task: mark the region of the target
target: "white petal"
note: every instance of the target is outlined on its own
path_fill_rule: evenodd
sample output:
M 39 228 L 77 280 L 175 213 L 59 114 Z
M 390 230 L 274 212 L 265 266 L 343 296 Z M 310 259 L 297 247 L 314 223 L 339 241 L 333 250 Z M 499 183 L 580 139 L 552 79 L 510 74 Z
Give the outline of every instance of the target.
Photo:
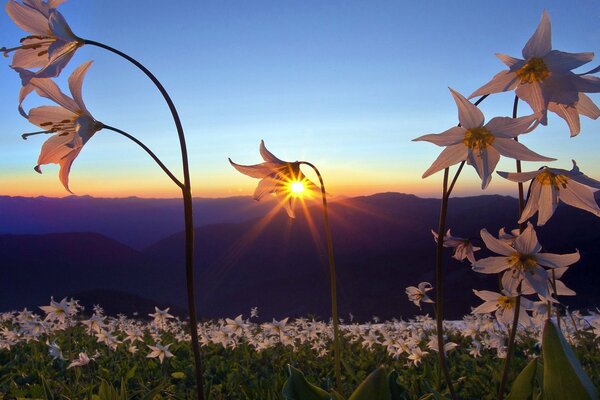
M 525 60 L 519 59 L 514 57 L 499 53 L 496 53 L 495 56 L 499 59 L 506 65 L 510 68 L 510 71 L 514 71 L 520 68 L 521 67 L 525 64 Z M 516 80 L 516 75 L 515 78 Z
M 489 121 L 484 127 L 496 136 L 499 135 L 509 138 L 513 138 L 527 131 L 538 118 L 535 114 L 533 115 L 516 118 L 504 117 L 496 117 Z
M 554 213 L 558 205 L 558 201 L 559 197 L 558 192 L 554 186 L 550 185 L 540 185 L 540 197 L 538 203 L 538 215 L 537 226 L 543 226 L 549 220 Z
M 514 273 L 514 270 L 508 270 L 504 272 L 501 280 L 503 289 L 505 292 L 512 296 L 516 296 L 519 293 L 517 289 L 523 278 L 523 275 L 519 273 Z
M 565 267 L 570 266 L 576 263 L 580 259 L 580 255 L 578 251 L 574 253 L 559 255 L 561 254 L 540 253 L 535 256 L 538 263 L 546 267 L 553 268 Z
M 578 109 L 574 105 L 569 105 L 559 104 L 551 101 L 548 105 L 548 110 L 555 113 L 560 117 L 564 119 L 569 127 L 571 137 L 576 136 L 580 131 L 580 121 Z
M 64 108 L 56 106 L 41 106 L 30 110 L 29 116 L 29 121 L 43 129 L 52 129 L 48 122 L 55 123 L 59 123 L 63 121 L 68 120 L 74 121 L 77 117 L 77 115 Z
M 512 139 L 505 139 L 497 136 L 492 145 L 501 155 L 518 160 L 527 161 L 553 161 L 556 159 L 543 156 L 529 149 L 522 144 Z
M 271 163 L 263 163 L 255 165 L 242 165 L 235 163 L 230 159 L 229 160 L 230 164 L 236 169 L 240 172 L 244 174 L 254 178 L 261 179 L 275 172 L 279 166 L 275 164 Z
M 528 271 L 524 273 L 524 278 L 535 290 L 541 297 L 546 298 L 549 296 L 548 286 L 549 284 L 547 271 L 542 268 L 538 266 L 534 268 L 534 273 L 528 272 Z
M 458 110 L 459 121 L 462 127 L 468 129 L 477 128 L 483 126 L 484 121 L 484 117 L 482 111 L 478 107 L 474 105 L 463 96 L 457 92 L 450 88 L 451 93 L 454 99 L 457 106 Z
M 485 290 L 477 291 L 479 290 L 473 290 L 474 294 L 481 298 L 483 300 L 487 302 L 497 302 L 501 294 L 500 294 L 496 292 Z
M 82 149 L 82 147 L 79 148 L 71 152 L 66 156 L 60 160 L 59 165 L 60 165 L 59 178 L 66 190 L 73 194 L 69 187 L 69 174 L 73 163 L 75 159 L 79 154 Z
M 551 28 L 549 16 L 546 11 L 544 11 L 540 22 L 536 30 L 532 36 L 528 41 L 522 51 L 523 56 L 526 60 L 535 57 L 539 58 L 544 56 L 551 51 Z
M 438 157 L 432 164 L 428 170 L 423 174 L 422 178 L 425 178 L 445 168 L 455 164 L 466 159 L 467 155 L 467 147 L 462 143 L 457 144 L 449 146 L 442 151 Z
M 264 140 L 261 140 L 261 142 L 259 148 L 260 153 L 264 160 L 264 161 L 274 163 L 285 164 L 285 162 L 281 160 L 276 157 L 268 150 L 267 149 L 264 143 Z
M 49 26 L 53 34 L 57 37 L 65 41 L 77 41 L 78 37 L 74 35 L 71 29 L 65 19 L 60 12 L 55 9 L 51 9 L 49 17 Z
M 466 129 L 461 127 L 453 127 L 446 131 L 439 134 L 430 134 L 424 135 L 412 140 L 415 141 L 426 141 L 435 144 L 439 146 L 448 146 L 456 144 L 461 142 L 464 140 Z
M 494 302 L 490 301 L 486 301 L 486 302 L 477 307 L 472 310 L 472 313 L 476 314 L 480 314 L 489 313 L 496 311 L 498 308 L 498 304 Z
M 494 236 L 489 233 L 486 229 L 482 229 L 480 232 L 482 238 L 487 248 L 495 253 L 503 255 L 508 256 L 514 253 L 516 251 L 512 247 L 505 242 L 495 238 Z
M 61 106 L 74 113 L 80 112 L 79 107 L 75 101 L 69 97 L 65 95 L 51 79 L 39 79 L 35 78 L 37 79 L 31 81 L 31 84 L 35 86 L 37 94 L 48 99 L 52 100 Z
M 22 29 L 35 35 L 42 36 L 48 36 L 48 21 L 43 14 L 36 10 L 18 3 L 14 0 L 10 0 L 6 6 L 6 11 L 16 25 Z
M 482 273 L 489 274 L 497 273 L 503 271 L 509 267 L 506 257 L 489 257 L 487 258 L 478 260 L 473 264 L 472 269 L 476 272 Z
M 564 173 L 573 180 L 584 185 L 597 189 L 600 189 L 600 182 L 596 180 L 589 177 L 581 172 L 577 166 L 575 160 L 572 160 L 573 164 L 572 170 Z
M 600 92 L 600 78 L 595 76 L 578 76 L 573 79 L 574 83 L 576 87 L 579 92 L 596 93 Z
M 537 238 L 537 235 L 531 223 L 528 223 L 526 229 L 515 239 L 514 246 L 516 251 L 522 254 L 533 254 L 537 253 L 541 250 L 541 246 Z
M 579 113 L 594 120 L 600 117 L 600 109 L 591 99 L 591 98 L 583 93 L 579 93 L 579 100 L 576 104 L 576 107 Z
M 277 185 L 279 184 L 279 181 L 270 177 L 266 177 L 260 181 L 255 190 L 253 197 L 256 200 L 260 200 L 265 194 L 274 193 L 276 192 Z
M 24 68 L 28 69 L 35 68 L 40 68 L 46 65 L 48 62 L 49 57 L 48 52 L 50 44 L 47 40 L 35 38 L 30 38 L 22 40 L 22 45 L 36 45 L 36 48 L 19 49 L 14 52 L 11 67 L 16 68 Z
M 487 83 L 473 92 L 469 97 L 469 99 L 480 96 L 512 90 L 517 86 L 519 80 L 515 73 L 508 70 L 506 70 L 497 74 Z
M 567 183 L 566 188 L 560 188 L 560 199 L 570 205 L 592 213 L 600 217 L 600 209 L 597 204 L 593 192 L 588 187 L 571 180 Z
M 82 87 L 83 81 L 87 72 L 92 64 L 92 61 L 89 61 L 76 68 L 70 76 L 68 80 L 70 90 L 74 100 L 82 111 L 89 113 L 83 101 L 82 94 Z
M 542 186 L 538 181 L 533 181 L 530 186 L 529 197 L 518 222 L 521 224 L 530 219 L 537 211 L 538 213 L 541 192 L 542 190 Z M 542 224 L 540 225 L 540 221 L 538 216 L 538 226 L 544 225 Z
M 576 292 L 566 286 L 562 281 L 558 280 L 555 281 L 556 287 L 556 295 L 565 296 L 575 296 Z
M 547 121 L 546 113 L 549 100 L 543 91 L 539 83 L 523 84 L 518 87 L 515 92 L 519 98 L 527 102 L 534 112 L 534 113 L 539 114 L 542 116 L 540 119 L 541 124 L 546 125 Z
M 593 60 L 594 56 L 594 52 L 576 53 L 569 53 L 556 50 L 552 50 L 542 59 L 550 71 L 569 71 L 579 67 Z

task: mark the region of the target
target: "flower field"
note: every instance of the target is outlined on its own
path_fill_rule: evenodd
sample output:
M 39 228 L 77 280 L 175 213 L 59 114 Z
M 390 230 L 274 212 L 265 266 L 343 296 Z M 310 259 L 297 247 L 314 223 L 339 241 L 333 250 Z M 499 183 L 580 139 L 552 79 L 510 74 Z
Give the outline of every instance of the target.
M 0 392 L 7 398 L 78 399 L 182 399 L 194 397 L 194 377 L 186 323 L 157 308 L 152 320 L 105 316 L 100 306 L 95 308 L 92 315 L 81 310 L 77 302 L 65 300 L 41 307 L 46 315 L 39 315 L 26 310 L 0 315 Z M 257 310 L 253 310 L 251 317 L 202 322 L 199 330 L 205 364 L 206 391 L 209 399 L 283 399 L 282 390 L 288 377 L 288 364 L 302 370 L 310 382 L 325 389 L 333 386 L 333 359 L 327 356 L 331 350 L 333 332 L 330 324 L 306 318 L 275 320 L 269 323 L 255 323 Z M 344 361 L 343 395 L 348 396 L 378 365 L 398 372 L 397 381 L 404 391 L 402 397 L 407 399 L 430 398 L 443 386 L 436 355 L 435 320 L 426 315 L 409 320 L 341 324 L 343 347 Z M 506 329 L 486 315 L 468 315 L 461 321 L 445 322 L 448 340 L 445 346 L 460 397 L 466 399 L 494 399 L 506 348 Z M 562 330 L 595 385 L 600 385 L 600 314 L 594 313 L 585 317 L 575 311 L 561 319 Z M 539 354 L 540 330 L 546 316 L 534 313 L 529 326 L 518 331 L 514 371 L 518 371 Z

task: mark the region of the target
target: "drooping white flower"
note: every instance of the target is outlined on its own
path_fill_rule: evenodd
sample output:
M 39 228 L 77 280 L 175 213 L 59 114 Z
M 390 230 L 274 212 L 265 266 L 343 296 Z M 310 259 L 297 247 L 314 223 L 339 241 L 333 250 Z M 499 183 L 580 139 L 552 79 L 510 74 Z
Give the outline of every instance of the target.
M 591 61 L 595 54 L 591 52 L 583 53 L 568 53 L 552 49 L 550 18 L 545 10 L 536 30 L 524 47 L 522 52 L 523 60 L 502 54 L 495 54 L 510 69 L 501 72 L 494 76 L 492 80 L 475 91 L 469 98 L 516 89 L 516 95 L 528 103 L 535 113 L 540 113 L 540 122 L 545 126 L 547 122 L 547 110 L 553 111 L 568 122 L 572 137 L 579 133 L 579 113 L 594 119 L 600 117 L 600 110 L 584 93 L 595 93 L 600 92 L 600 79 L 593 76 L 583 76 L 570 71 Z
M 519 294 L 517 290 L 523 279 L 544 299 L 550 299 L 550 293 L 548 289 L 549 273 L 542 266 L 549 268 L 557 268 L 571 265 L 578 261 L 580 257 L 579 252 L 563 255 L 547 253 L 540 253 L 542 247 L 538 241 L 536 232 L 529 222 L 527 228 L 515 240 L 512 247 L 503 241 L 495 238 L 484 229 L 481 230 L 481 236 L 489 250 L 502 255 L 501 257 L 490 257 L 478 260 L 473 266 L 474 271 L 487 274 L 504 272 L 502 279 L 503 289 L 512 296 Z
M 449 248 L 454 248 L 453 258 L 459 261 L 463 261 L 464 259 L 468 259 L 472 263 L 476 262 L 474 252 L 480 250 L 480 247 L 477 247 L 472 244 L 471 240 L 463 238 L 457 237 L 452 236 L 451 229 L 448 229 L 444 237 L 444 241 L 443 246 Z M 437 242 L 439 237 L 438 233 L 433 230 L 431 230 L 432 233 L 437 244 Z
M 24 139 L 32 135 L 44 133 L 53 135 L 43 145 L 35 168 L 37 172 L 41 173 L 40 165 L 55 163 L 60 165 L 59 178 L 66 190 L 70 192 L 69 185 L 69 173 L 73 162 L 89 139 L 98 131 L 103 128 L 103 124 L 95 120 L 87 109 L 82 98 L 82 88 L 83 80 L 91 64 L 91 61 L 80 65 L 69 77 L 69 86 L 73 98 L 66 96 L 51 79 L 43 79 L 33 78 L 30 83 L 38 94 L 55 102 L 60 106 L 43 106 L 31 109 L 28 114 L 24 113 L 29 122 L 40 127 L 43 131 L 23 135 Z M 22 103 L 23 96 L 19 99 Z
M 45 320 L 55 320 L 61 322 L 65 322 L 67 317 L 72 316 L 72 310 L 70 304 L 65 296 L 60 302 L 56 302 L 52 297 L 49 306 L 40 306 L 39 308 L 45 312 L 46 314 Z
M 522 223 L 530 219 L 537 211 L 538 215 L 537 226 L 543 226 L 554 213 L 561 199 L 565 203 L 592 213 L 600 217 L 600 209 L 597 204 L 593 192 L 588 188 L 600 189 L 600 182 L 587 176 L 580 171 L 575 161 L 572 159 L 573 167 L 570 171 L 562 169 L 544 167 L 537 171 L 519 173 L 497 172 L 503 177 L 515 182 L 522 182 L 531 181 L 529 198 L 518 223 Z
M 482 111 L 457 92 L 451 89 L 450 90 L 458 108 L 460 125 L 439 134 L 428 134 L 415 139 L 412 141 L 427 141 L 437 145 L 446 147 L 422 177 L 425 178 L 450 166 L 466 160 L 468 164 L 473 166 L 482 181 L 482 190 L 489 185 L 494 170 L 501 156 L 526 161 L 551 161 L 555 159 L 542 156 L 530 150 L 522 144 L 514 140 L 518 135 L 526 132 L 537 119 L 538 117 L 534 115 L 517 118 L 499 117 L 494 118 L 484 125 L 485 120 Z
M 425 293 L 433 289 L 432 285 L 428 282 L 420 282 L 417 287 L 413 286 L 407 287 L 405 291 L 408 297 L 409 301 L 411 301 L 417 306 L 421 309 L 421 302 L 430 303 L 434 303 L 434 301 Z
M 478 291 L 473 289 L 473 292 L 485 302 L 471 311 L 472 313 L 477 314 L 495 313 L 496 320 L 500 323 L 507 326 L 512 324 L 514 318 L 514 314 L 516 306 L 517 297 L 509 295 L 507 292 L 501 293 L 485 290 Z M 530 318 L 526 311 L 532 307 L 532 302 L 521 296 L 519 312 L 519 323 L 527 326 L 530 322 Z
M 75 367 L 80 367 L 89 364 L 90 360 L 86 353 L 82 352 L 80 352 L 77 359 L 73 360 L 69 365 L 67 368 L 68 369 Z
M 412 361 L 415 366 L 418 366 L 424 357 L 425 356 L 430 353 L 423 351 L 418 347 L 413 347 L 415 348 L 410 349 L 410 354 L 407 358 Z
M 64 360 L 64 356 L 63 355 L 60 347 L 55 341 L 51 343 L 47 341 L 46 343 L 48 347 L 49 354 L 53 359 L 54 360 Z
M 159 358 L 161 365 L 165 358 L 169 358 L 174 356 L 169 350 L 170 345 L 172 344 L 164 345 L 161 344 L 157 342 L 155 346 L 148 345 L 148 346 L 152 351 L 145 357 L 148 358 Z
M 295 200 L 299 195 L 306 196 L 310 196 L 315 192 L 316 186 L 300 171 L 300 162 L 289 162 L 283 161 L 276 157 L 266 148 L 263 139 L 261 141 L 259 150 L 264 162 L 260 164 L 252 165 L 242 165 L 234 163 L 230 158 L 229 163 L 238 171 L 253 178 L 261 179 L 254 193 L 254 199 L 258 201 L 266 194 L 271 194 L 277 197 L 290 218 L 295 218 L 294 207 Z

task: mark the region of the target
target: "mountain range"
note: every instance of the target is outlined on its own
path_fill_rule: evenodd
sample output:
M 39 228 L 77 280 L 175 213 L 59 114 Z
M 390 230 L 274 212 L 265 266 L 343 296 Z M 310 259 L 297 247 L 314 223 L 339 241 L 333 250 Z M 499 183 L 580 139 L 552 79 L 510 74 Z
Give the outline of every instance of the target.
M 109 312 L 148 314 L 156 304 L 183 315 L 186 311 L 184 252 L 181 209 L 177 200 L 147 199 L 98 199 L 86 197 L 70 197 L 62 199 L 0 197 L 0 244 L 0 311 L 47 305 L 50 297 L 74 296 L 88 306 L 99 302 Z M 274 202 L 256 203 L 249 196 L 223 199 L 196 199 L 196 274 L 199 313 L 202 318 L 229 317 L 248 313 L 251 307 L 257 306 L 262 319 L 312 315 L 327 319 L 330 314 L 329 275 L 323 229 L 322 208 L 316 205 L 297 211 L 296 219 L 289 219 L 283 210 L 273 211 Z M 347 319 L 351 313 L 356 319 L 411 317 L 421 311 L 406 299 L 405 288 L 423 281 L 433 282 L 435 244 L 430 230 L 437 226 L 440 200 L 395 193 L 382 193 L 376 195 L 341 199 L 330 204 L 331 222 L 337 268 L 340 316 Z M 590 308 L 600 304 L 600 272 L 596 265 L 600 255 L 600 220 L 591 214 L 561 204 L 547 225 L 537 229 L 544 251 L 560 254 L 580 250 L 581 260 L 564 275 L 564 282 L 579 293 L 575 298 L 563 297 L 564 303 L 573 308 Z M 484 227 L 494 234 L 500 227 L 513 228 L 517 217 L 517 200 L 511 197 L 493 195 L 450 199 L 448 223 L 454 235 L 469 238 L 482 247 L 479 231 Z M 497 277 L 474 273 L 467 263 L 454 260 L 450 249 L 445 252 L 445 308 L 447 318 L 459 318 L 480 302 L 471 289 L 497 290 Z M 485 249 L 476 253 L 477 258 L 492 255 Z M 424 304 L 422 312 L 433 313 L 431 306 Z

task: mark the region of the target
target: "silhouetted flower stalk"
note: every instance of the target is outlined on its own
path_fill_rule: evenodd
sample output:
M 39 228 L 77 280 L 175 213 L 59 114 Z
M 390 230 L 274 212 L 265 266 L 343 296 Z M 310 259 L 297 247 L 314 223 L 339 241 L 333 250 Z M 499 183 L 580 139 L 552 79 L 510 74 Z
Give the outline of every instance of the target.
M 181 188 L 184 206 L 185 238 L 186 282 L 187 286 L 188 311 L 190 322 L 191 345 L 193 350 L 197 395 L 198 400 L 204 400 L 203 371 L 197 329 L 197 317 L 195 301 L 194 269 L 193 265 L 194 255 L 194 231 L 192 198 L 188 156 L 186 142 L 183 127 L 176 108 L 168 93 L 160 82 L 146 67 L 130 56 L 114 48 L 98 42 L 84 39 L 84 44 L 93 45 L 110 51 L 126 59 L 140 69 L 155 85 L 162 95 L 170 110 L 177 130 L 180 146 L 184 179 L 183 184 L 174 178 L 172 174 L 166 173 Z M 132 140 L 149 152 L 147 148 L 140 142 L 121 131 L 111 129 Z M 166 171 L 164 165 L 158 164 Z M 153 156 L 154 161 L 158 160 Z
M 323 178 L 319 170 L 311 163 L 304 161 L 300 161 L 299 164 L 303 164 L 312 168 L 318 177 L 320 185 L 323 205 L 323 212 L 325 231 L 327 245 L 330 276 L 331 305 L 334 337 L 334 362 L 336 385 L 336 390 L 341 393 L 342 392 L 341 377 L 341 346 L 339 328 L 337 300 L 337 285 L 335 261 L 333 247 L 328 208 L 327 197 Z

